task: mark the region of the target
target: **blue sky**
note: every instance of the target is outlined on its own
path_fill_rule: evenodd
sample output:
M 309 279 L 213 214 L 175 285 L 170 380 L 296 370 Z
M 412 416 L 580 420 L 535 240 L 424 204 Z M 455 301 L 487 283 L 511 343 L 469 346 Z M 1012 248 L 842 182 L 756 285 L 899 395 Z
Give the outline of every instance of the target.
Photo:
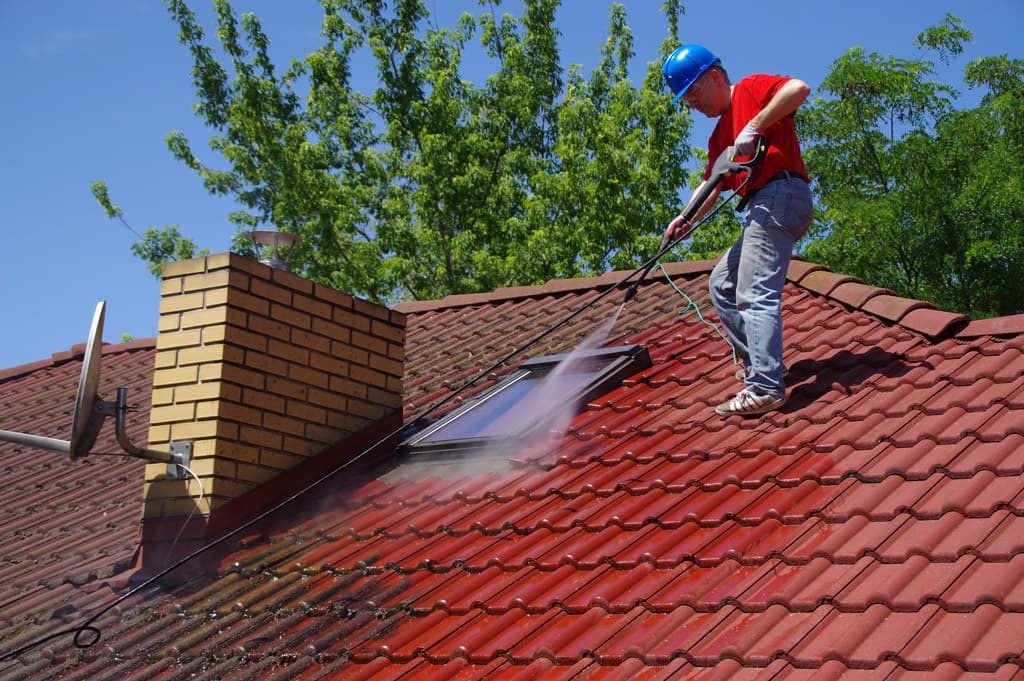
M 124 333 L 138 338 L 156 336 L 160 284 L 128 250 L 135 237 L 120 223 L 107 219 L 88 189 L 93 180 L 106 180 L 112 196 L 136 231 L 171 224 L 213 252 L 227 251 L 233 231 L 226 217 L 235 208 L 229 199 L 209 197 L 194 174 L 173 159 L 163 140 L 170 130 L 182 130 L 197 149 L 205 149 L 210 134 L 191 113 L 194 102 L 187 51 L 177 43 L 176 28 L 159 0 L 0 0 L 0 54 L 6 78 L 0 125 L 5 133 L 0 171 L 0 225 L 8 255 L 0 274 L 3 333 L 0 337 L 0 369 L 43 359 L 85 340 L 96 301 L 108 301 L 104 341 L 119 342 Z M 918 56 L 913 37 L 951 12 L 964 20 L 975 39 L 961 60 L 940 73 L 942 80 L 958 85 L 962 66 L 969 59 L 1002 53 L 1021 59 L 1020 27 L 1024 25 L 1024 0 L 861 0 L 855 3 L 826 0 L 778 0 L 770 4 L 741 0 L 725 3 L 701 0 L 688 3 L 681 39 L 704 44 L 717 53 L 735 78 L 753 72 L 783 73 L 801 78 L 817 88 L 833 61 L 851 46 L 911 58 Z M 271 55 L 280 67 L 318 46 L 320 9 L 317 0 L 233 0 L 235 10 L 255 12 L 272 41 Z M 561 31 L 563 64 L 578 63 L 587 71 L 596 63 L 607 25 L 607 0 L 564 0 L 557 21 Z M 659 0 L 623 0 L 637 44 L 633 76 L 638 83 L 666 33 Z M 475 0 L 429 0 L 441 25 L 451 25 L 461 11 L 479 11 Z M 693 142 L 703 147 L 712 125 L 698 114 Z M 211 34 L 210 0 L 191 0 L 208 30 Z M 367 91 L 373 85 L 371 64 L 360 75 Z

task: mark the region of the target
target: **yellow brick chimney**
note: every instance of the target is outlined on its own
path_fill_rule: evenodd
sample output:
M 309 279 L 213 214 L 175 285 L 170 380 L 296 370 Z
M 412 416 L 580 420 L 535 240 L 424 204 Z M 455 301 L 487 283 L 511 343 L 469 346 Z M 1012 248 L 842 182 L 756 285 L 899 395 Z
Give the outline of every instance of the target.
M 195 480 L 169 480 L 165 464 L 147 464 L 144 512 L 145 521 L 173 520 L 178 523 L 190 513 L 206 516 L 389 415 L 400 417 L 405 333 L 404 315 L 234 254 L 221 254 L 166 265 L 163 274 L 148 446 L 165 451 L 173 443 L 191 442 L 191 469 L 202 482 L 203 497 Z

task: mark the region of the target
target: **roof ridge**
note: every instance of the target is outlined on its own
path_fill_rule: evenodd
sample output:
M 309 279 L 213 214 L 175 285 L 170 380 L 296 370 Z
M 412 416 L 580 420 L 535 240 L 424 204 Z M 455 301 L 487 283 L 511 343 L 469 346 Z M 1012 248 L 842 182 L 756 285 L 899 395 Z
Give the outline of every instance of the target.
M 87 348 L 87 341 L 72 345 L 69 349 L 52 353 L 49 358 L 33 361 L 5 369 L 0 369 L 0 382 L 7 381 L 38 370 L 59 366 L 70 361 L 83 359 Z M 156 344 L 156 337 L 133 339 L 127 342 L 114 344 L 102 343 L 102 355 L 108 355 L 155 348 Z
M 450 308 L 501 302 L 523 298 L 530 298 L 543 295 L 552 295 L 591 289 L 618 284 L 638 270 L 612 270 L 598 276 L 563 279 L 551 279 L 543 284 L 523 286 L 498 288 L 493 291 L 467 294 L 452 294 L 440 299 L 401 302 L 391 307 L 395 310 L 404 313 L 417 313 Z M 682 261 L 660 264 L 673 276 L 709 273 L 718 260 L 700 260 L 698 261 Z
M 797 255 L 792 260 L 786 277 L 789 281 L 805 289 L 924 335 L 935 341 L 953 336 L 972 337 L 987 335 L 1024 333 L 1024 315 L 986 320 L 973 321 L 965 315 L 940 309 L 928 301 L 902 297 L 892 290 L 867 284 L 854 276 L 837 273 L 826 266 L 808 261 Z M 544 284 L 501 288 L 488 292 L 449 295 L 440 299 L 402 302 L 391 308 L 407 314 L 503 302 L 517 299 L 582 291 L 621 283 L 637 270 L 615 270 L 598 276 L 567 279 L 552 279 Z M 719 259 L 659 263 L 670 276 L 709 274 Z

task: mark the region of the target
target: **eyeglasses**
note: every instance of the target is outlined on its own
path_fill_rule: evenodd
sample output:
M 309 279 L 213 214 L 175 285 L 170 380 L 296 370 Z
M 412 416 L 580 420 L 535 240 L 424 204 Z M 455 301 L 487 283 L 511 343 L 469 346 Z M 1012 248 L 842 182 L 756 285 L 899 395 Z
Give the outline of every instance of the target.
M 702 96 L 707 84 L 707 76 L 710 71 L 704 71 L 691 85 L 682 96 L 684 102 L 691 107 L 694 107 L 694 102 Z

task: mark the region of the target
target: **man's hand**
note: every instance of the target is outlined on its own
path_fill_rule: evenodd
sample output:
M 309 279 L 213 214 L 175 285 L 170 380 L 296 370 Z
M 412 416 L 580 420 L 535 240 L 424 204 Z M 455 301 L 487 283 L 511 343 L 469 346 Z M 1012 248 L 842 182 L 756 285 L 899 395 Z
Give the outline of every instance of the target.
M 684 220 L 683 215 L 679 214 L 669 224 L 664 233 L 660 248 L 661 250 L 691 229 L 692 226 L 690 221 Z
M 751 122 L 744 127 L 736 138 L 733 146 L 736 155 L 741 156 L 747 156 L 752 155 L 756 152 L 758 140 L 762 136 L 763 132 L 755 123 Z

